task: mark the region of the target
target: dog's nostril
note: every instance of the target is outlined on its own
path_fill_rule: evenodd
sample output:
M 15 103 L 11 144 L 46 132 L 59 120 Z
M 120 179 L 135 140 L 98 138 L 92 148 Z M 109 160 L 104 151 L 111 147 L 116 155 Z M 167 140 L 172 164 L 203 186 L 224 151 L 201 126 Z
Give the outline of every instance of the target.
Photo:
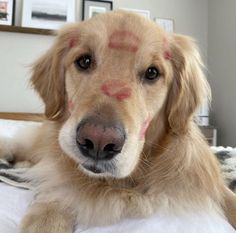
M 119 145 L 119 143 L 115 144 L 107 144 L 104 148 L 103 150 L 104 152 L 113 153 L 111 152 L 115 153 L 119 153 L 121 151 L 123 144 Z
M 115 151 L 115 144 L 107 144 L 104 148 L 103 150 L 107 152 L 110 152 Z
M 88 139 L 83 139 L 83 142 L 80 141 L 82 140 L 77 139 L 77 142 L 80 149 L 83 154 L 87 153 L 86 154 L 92 153 L 90 152 L 94 150 L 94 145 L 92 141 Z
M 103 153 L 105 158 L 108 159 L 112 158 L 113 157 L 120 152 L 121 152 L 122 146 L 120 149 L 118 145 L 112 144 L 108 144 L 103 148 L 103 152 L 101 153 Z
M 81 145 L 83 146 L 89 150 L 90 150 L 94 149 L 94 145 L 92 141 L 88 139 L 83 140 L 85 141 L 85 144 Z

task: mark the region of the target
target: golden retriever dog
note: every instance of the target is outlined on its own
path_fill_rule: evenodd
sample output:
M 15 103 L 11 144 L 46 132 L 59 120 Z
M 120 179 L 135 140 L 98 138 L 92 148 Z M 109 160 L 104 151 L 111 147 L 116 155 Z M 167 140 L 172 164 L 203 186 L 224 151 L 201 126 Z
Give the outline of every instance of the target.
M 31 81 L 33 86 L 45 103 L 45 115 L 47 119 L 39 128 L 30 131 L 13 142 L 11 152 L 15 157 L 15 163 L 26 160 L 33 164 L 27 175 L 32 179 L 36 194 L 35 199 L 25 216 L 20 227 L 20 233 L 71 233 L 76 223 L 86 226 L 113 224 L 125 218 L 142 218 L 161 212 L 178 214 L 199 211 L 209 214 L 216 214 L 226 218 L 236 228 L 236 197 L 225 185 L 216 160 L 194 120 L 194 114 L 205 98 L 210 98 L 210 90 L 202 70 L 202 63 L 196 46 L 190 37 L 165 32 L 154 23 L 137 15 L 119 11 L 97 16 L 87 21 L 68 25 L 60 31 L 53 46 L 34 64 Z M 4 156 L 6 149 L 2 147 L 0 156 Z

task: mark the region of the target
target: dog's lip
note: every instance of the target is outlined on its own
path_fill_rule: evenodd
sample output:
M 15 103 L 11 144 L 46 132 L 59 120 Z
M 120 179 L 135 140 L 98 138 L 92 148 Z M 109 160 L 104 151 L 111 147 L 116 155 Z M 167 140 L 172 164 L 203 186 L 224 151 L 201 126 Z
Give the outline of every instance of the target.
M 93 173 L 98 174 L 105 173 L 103 171 L 96 166 L 94 165 L 84 165 L 86 164 L 82 165 L 85 169 Z

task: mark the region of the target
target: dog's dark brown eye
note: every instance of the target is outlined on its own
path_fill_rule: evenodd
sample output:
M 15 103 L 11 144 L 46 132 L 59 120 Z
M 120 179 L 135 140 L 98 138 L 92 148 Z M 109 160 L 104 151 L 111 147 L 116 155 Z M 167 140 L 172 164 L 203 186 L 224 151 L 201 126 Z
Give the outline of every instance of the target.
M 150 67 L 146 70 L 145 75 L 145 79 L 152 81 L 157 79 L 158 78 L 159 78 L 160 73 L 158 69 L 155 67 Z
M 91 55 L 87 54 L 83 55 L 75 60 L 75 63 L 77 67 L 81 70 L 87 70 L 91 67 L 92 63 L 92 59 Z

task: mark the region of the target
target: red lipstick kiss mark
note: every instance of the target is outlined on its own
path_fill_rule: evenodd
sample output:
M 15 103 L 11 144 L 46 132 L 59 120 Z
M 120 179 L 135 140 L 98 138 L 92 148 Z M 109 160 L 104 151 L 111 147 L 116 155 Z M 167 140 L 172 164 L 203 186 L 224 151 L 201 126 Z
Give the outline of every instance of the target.
M 71 39 L 70 37 L 69 44 L 69 48 L 71 48 L 75 46 L 77 41 L 76 40 L 73 36 Z
M 74 104 L 72 100 L 70 99 L 68 102 L 68 108 L 70 112 L 72 112 L 74 108 Z
M 166 60 L 170 60 L 172 56 L 168 42 L 166 38 L 164 38 L 163 43 L 163 55 Z
M 116 31 L 112 33 L 109 39 L 108 46 L 110 48 L 119 50 L 123 50 L 129 52 L 133 52 L 133 53 L 137 52 L 139 43 L 140 43 L 140 39 L 133 33 L 128 31 Z
M 150 124 L 151 120 L 149 117 L 148 119 L 146 119 L 143 123 L 141 127 L 140 134 L 140 139 L 143 140 L 145 139 L 145 135 L 148 128 Z
M 131 88 L 127 87 L 127 84 L 119 80 L 109 80 L 105 82 L 101 87 L 102 92 L 106 95 L 110 97 L 113 97 L 120 101 L 121 101 L 130 97 L 131 95 Z
M 68 43 L 68 47 L 71 48 L 75 46 L 76 46 L 76 45 L 78 42 L 78 34 L 74 31 L 69 34 L 71 35 L 68 35 L 69 39 Z

